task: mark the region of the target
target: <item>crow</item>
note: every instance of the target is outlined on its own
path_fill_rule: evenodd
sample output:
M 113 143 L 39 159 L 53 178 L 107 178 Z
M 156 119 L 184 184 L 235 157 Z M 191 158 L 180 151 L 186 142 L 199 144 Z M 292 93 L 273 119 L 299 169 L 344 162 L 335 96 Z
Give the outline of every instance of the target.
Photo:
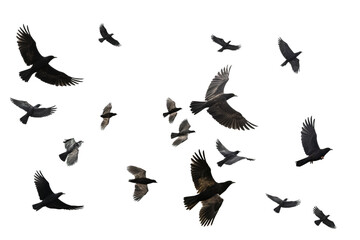
M 212 178 L 211 170 L 206 161 L 204 150 L 203 153 L 199 150 L 199 154 L 195 153 L 192 158 L 191 171 L 192 179 L 197 190 L 198 194 L 193 196 L 184 197 L 184 204 L 187 210 L 191 210 L 198 202 L 202 201 L 202 207 L 199 213 L 200 225 L 205 226 L 212 225 L 217 213 L 220 208 L 222 204 L 223 200 L 220 196 L 233 182 L 229 181 L 218 183 Z
M 66 74 L 55 69 L 49 65 L 49 62 L 56 57 L 52 56 L 43 57 L 39 52 L 37 48 L 36 43 L 30 34 L 28 26 L 23 25 L 23 28 L 20 28 L 17 34 L 17 41 L 20 52 L 25 62 L 28 66 L 32 65 L 31 68 L 20 72 L 20 77 L 26 82 L 28 82 L 31 76 L 36 72 L 35 76 L 44 82 L 52 85 L 61 86 L 68 86 L 77 84 L 81 82 L 82 78 L 74 78 L 67 75 Z
M 282 54 L 286 59 L 286 61 L 281 64 L 281 66 L 285 66 L 288 63 L 290 63 L 292 68 L 295 73 L 298 73 L 299 69 L 299 59 L 296 57 L 303 52 L 300 52 L 294 53 L 290 48 L 287 43 L 280 38 L 278 40 L 278 44 L 281 52 Z
M 43 117 L 48 116 L 52 114 L 56 111 L 56 106 L 54 106 L 47 108 L 39 108 L 41 105 L 42 104 L 38 104 L 34 106 L 30 105 L 27 101 L 15 100 L 17 99 L 10 98 L 10 99 L 15 105 L 24 110 L 27 112 L 24 116 L 20 118 L 20 121 L 24 124 L 28 123 L 27 122 L 29 117 Z
M 218 140 L 217 139 L 216 146 L 218 150 L 225 158 L 217 163 L 220 168 L 223 164 L 229 165 L 233 165 L 232 164 L 237 162 L 243 159 L 246 159 L 250 161 L 254 161 L 255 159 L 245 157 L 237 156 L 237 154 L 241 151 L 233 151 L 235 152 L 230 151 Z
M 226 49 L 233 50 L 237 50 L 242 46 L 238 45 L 231 45 L 230 43 L 231 41 L 226 42 L 221 38 L 215 37 L 217 36 L 212 35 L 211 37 L 214 42 L 222 46 L 222 48 L 217 51 L 220 52 L 224 52 L 222 51 Z
M 314 221 L 317 226 L 319 226 L 322 221 L 325 225 L 326 225 L 331 228 L 333 228 L 335 229 L 336 227 L 333 221 L 332 221 L 328 219 L 330 215 L 325 215 L 319 208 L 315 206 L 313 209 L 314 214 L 320 219 Z
M 112 108 L 112 104 L 110 103 L 104 108 L 103 113 L 101 116 L 103 119 L 102 123 L 101 124 L 101 129 L 104 130 L 105 128 L 109 123 L 110 118 L 118 114 L 110 112 Z
M 305 152 L 308 157 L 305 158 L 300 160 L 296 161 L 296 166 L 300 167 L 309 162 L 313 164 L 313 161 L 322 160 L 329 151 L 333 149 L 329 148 L 321 149 L 320 148 L 317 141 L 317 135 L 315 131 L 314 124 L 315 126 L 315 118 L 313 121 L 312 116 L 311 118 L 307 118 L 303 124 L 301 135 L 302 144 Z
M 277 213 L 279 213 L 281 208 L 289 208 L 297 206 L 302 202 L 300 200 L 294 201 L 287 201 L 287 198 L 286 198 L 283 200 L 275 196 L 274 196 L 267 194 L 266 194 L 270 199 L 278 204 L 280 204 L 273 210 Z
M 190 125 L 187 119 L 183 120 L 179 127 L 179 133 L 171 133 L 171 139 L 178 137 L 173 143 L 173 146 L 177 146 L 188 139 L 188 134 L 193 133 L 195 133 L 195 131 L 191 130 L 189 130 L 191 126 Z
M 169 122 L 172 123 L 177 115 L 177 112 L 183 108 L 177 108 L 175 103 L 172 99 L 168 98 L 166 102 L 167 107 L 168 111 L 168 112 L 163 113 L 163 117 L 165 117 L 169 115 Z
M 105 40 L 109 42 L 111 44 L 115 46 L 121 46 L 119 42 L 112 37 L 113 33 L 109 34 L 108 33 L 106 29 L 102 23 L 100 26 L 100 31 L 102 38 L 99 38 L 99 40 L 101 43 Z
M 196 114 L 203 110 L 203 109 L 208 108 L 208 112 L 217 122 L 226 127 L 234 129 L 245 130 L 253 129 L 258 126 L 246 120 L 242 115 L 242 114 L 233 109 L 227 102 L 227 100 L 237 95 L 230 93 L 224 93 L 224 88 L 229 79 L 229 73 L 231 66 L 229 68 L 227 67 L 221 70 L 214 78 L 210 84 L 206 93 L 205 102 L 196 101 L 192 101 L 190 105 L 191 110 L 193 114 Z
M 40 200 L 42 200 L 41 202 L 32 205 L 33 209 L 37 211 L 41 209 L 43 207 L 58 209 L 75 210 L 83 208 L 83 206 L 75 206 L 69 205 L 59 200 L 59 197 L 65 193 L 61 192 L 55 194 L 51 189 L 49 183 L 45 178 L 41 172 L 42 171 L 36 171 L 35 175 L 34 176 L 35 182 L 34 180 L 37 189 Z
M 133 166 L 128 166 L 127 169 L 129 172 L 135 176 L 135 179 L 130 179 L 129 182 L 136 183 L 135 186 L 135 192 L 134 190 L 133 198 L 135 201 L 139 201 L 147 194 L 148 190 L 147 184 L 156 183 L 157 183 L 156 180 L 146 178 L 146 171 L 140 168 Z
M 68 166 L 70 166 L 76 163 L 78 159 L 79 149 L 80 146 L 82 145 L 83 141 L 81 141 L 75 142 L 74 138 L 70 138 L 72 139 L 68 139 L 64 140 L 66 151 L 63 153 L 59 154 L 60 159 L 63 161 L 67 160 L 66 162 Z

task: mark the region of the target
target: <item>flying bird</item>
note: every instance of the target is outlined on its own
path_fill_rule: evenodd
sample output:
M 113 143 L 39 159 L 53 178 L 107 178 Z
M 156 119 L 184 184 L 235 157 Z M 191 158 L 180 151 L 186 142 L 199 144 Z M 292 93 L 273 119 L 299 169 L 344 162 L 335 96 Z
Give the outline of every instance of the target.
M 201 201 L 202 205 L 199 215 L 200 225 L 205 226 L 212 225 L 217 213 L 220 208 L 222 204 L 223 200 L 220 196 L 233 182 L 229 181 L 218 183 L 212 178 L 211 170 L 206 161 L 204 150 L 202 154 L 199 149 L 199 154 L 195 153 L 192 158 L 191 169 L 191 173 L 194 184 L 198 194 L 193 196 L 184 197 L 184 203 L 187 210 L 191 210 L 197 203 Z
M 100 33 L 102 37 L 103 38 L 99 38 L 99 40 L 101 43 L 105 40 L 109 42 L 111 44 L 115 46 L 121 46 L 119 42 L 111 36 L 113 36 L 113 33 L 109 34 L 103 24 L 101 24 L 100 27 Z
M 296 53 L 293 52 L 290 48 L 287 43 L 280 38 L 278 40 L 278 44 L 281 52 L 284 57 L 285 57 L 286 61 L 281 64 L 281 66 L 285 66 L 289 62 L 292 68 L 295 73 L 298 73 L 299 69 L 299 59 L 297 58 L 300 53 L 301 55 L 301 51 Z
M 222 46 L 218 51 L 219 52 L 224 52 L 222 51 L 226 49 L 233 50 L 237 50 L 242 46 L 238 45 L 231 45 L 230 43 L 231 41 L 226 42 L 221 38 L 215 37 L 217 36 L 212 35 L 211 37 L 214 42 Z
M 320 148 L 317 141 L 317 133 L 316 135 L 314 124 L 315 126 L 315 118 L 313 121 L 312 116 L 311 118 L 307 118 L 303 124 L 301 135 L 302 144 L 305 152 L 308 157 L 305 158 L 298 161 L 296 161 L 296 166 L 300 167 L 309 162 L 313 164 L 313 161 L 322 160 L 329 151 L 333 149 L 329 148 L 321 149 Z
M 102 123 L 101 124 L 101 128 L 103 131 L 108 124 L 109 124 L 110 118 L 118 114 L 114 113 L 111 112 L 112 106 L 112 104 L 110 103 L 104 108 L 103 113 L 101 116 L 103 119 Z
M 33 65 L 28 69 L 20 72 L 20 77 L 27 83 L 32 75 L 32 74 L 36 73 L 35 76 L 44 82 L 52 85 L 61 86 L 68 86 L 77 84 L 81 82 L 82 78 L 74 78 L 69 76 L 64 73 L 57 70 L 50 66 L 49 62 L 56 57 L 51 55 L 44 58 L 39 52 L 37 48 L 36 43 L 32 37 L 30 33 L 29 28 L 24 26 L 23 24 L 23 28 L 20 28 L 17 34 L 17 41 L 20 52 L 25 62 L 28 66 Z
M 320 219 L 314 221 L 317 226 L 319 226 L 322 221 L 325 225 L 326 225 L 331 228 L 333 228 L 335 229 L 336 227 L 333 221 L 332 221 L 328 219 L 330 215 L 325 215 L 319 208 L 315 206 L 313 210 L 314 214 Z
M 74 138 L 70 138 L 72 139 L 68 139 L 64 140 L 66 151 L 63 153 L 59 154 L 60 159 L 63 161 L 67 160 L 66 162 L 68 166 L 70 166 L 76 163 L 78 159 L 79 149 L 79 147 L 82 145 L 83 141 L 81 141 L 75 142 Z
M 167 107 L 168 111 L 168 112 L 163 113 L 163 117 L 165 117 L 169 115 L 169 122 L 172 123 L 177 115 L 177 112 L 183 108 L 177 108 L 175 103 L 172 99 L 168 98 L 166 102 Z
M 255 159 L 245 157 L 237 156 L 237 154 L 241 151 L 230 151 L 218 140 L 217 139 L 216 146 L 218 150 L 225 158 L 217 163 L 220 168 L 223 164 L 229 165 L 233 165 L 232 164 L 237 162 L 243 159 L 249 160 L 250 161 L 254 161 Z
M 177 146 L 188 139 L 188 134 L 193 133 L 195 133 L 195 131 L 191 130 L 189 130 L 191 126 L 190 125 L 187 119 L 186 119 L 184 120 L 183 120 L 179 127 L 179 133 L 171 133 L 171 139 L 172 139 L 176 137 L 178 138 L 173 142 L 173 146 Z
M 156 180 L 146 178 L 146 171 L 140 168 L 133 166 L 128 166 L 127 169 L 129 172 L 135 176 L 135 179 L 130 179 L 129 182 L 135 183 L 135 190 L 133 195 L 133 199 L 136 201 L 140 201 L 144 195 L 146 195 L 148 191 L 148 189 L 147 185 L 153 183 L 157 183 Z
M 41 172 L 42 171 L 36 171 L 35 175 L 34 176 L 34 180 L 38 193 L 40 200 L 42 200 L 41 202 L 32 205 L 33 209 L 37 211 L 41 209 L 42 207 L 46 207 L 56 209 L 58 209 L 75 210 L 83 208 L 83 206 L 77 206 L 69 205 L 59 200 L 59 197 L 65 193 L 61 192 L 55 194 L 51 189 L 49 183 L 45 178 Z
M 280 204 L 273 210 L 277 213 L 279 213 L 281 208 L 289 208 L 297 206 L 302 202 L 300 200 L 294 201 L 287 201 L 287 198 L 286 198 L 283 200 L 275 196 L 274 196 L 267 194 L 266 194 L 270 199 L 278 204 Z
M 205 98 L 205 102 L 196 101 L 192 101 L 190 105 L 191 110 L 193 114 L 196 114 L 203 110 L 203 109 L 208 108 L 208 112 L 217 122 L 226 127 L 234 129 L 245 130 L 254 129 L 256 125 L 246 120 L 242 115 L 242 114 L 232 108 L 227 102 L 227 100 L 237 95 L 230 93 L 224 93 L 224 88 L 229 79 L 229 73 L 231 66 L 229 68 L 227 67 L 223 69 L 216 75 L 210 84 L 207 90 Z
M 26 113 L 22 118 L 21 116 L 20 121 L 24 124 L 26 124 L 30 116 L 33 117 L 44 117 L 48 116 L 52 114 L 56 111 L 56 106 L 54 106 L 47 108 L 40 108 L 41 104 L 36 104 L 38 105 L 33 106 L 26 101 L 17 100 L 12 98 L 9 99 L 17 106 L 27 112 Z

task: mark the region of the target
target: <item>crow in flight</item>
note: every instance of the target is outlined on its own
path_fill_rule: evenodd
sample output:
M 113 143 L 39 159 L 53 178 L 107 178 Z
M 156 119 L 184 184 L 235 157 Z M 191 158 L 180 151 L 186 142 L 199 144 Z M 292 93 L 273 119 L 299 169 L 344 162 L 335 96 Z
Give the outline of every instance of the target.
M 216 146 L 218 150 L 225 158 L 217 163 L 220 168 L 223 164 L 229 165 L 233 165 L 232 164 L 237 162 L 243 159 L 246 159 L 250 161 L 254 161 L 255 159 L 245 157 L 237 156 L 237 154 L 241 151 L 233 151 L 235 152 L 230 151 L 218 140 L 217 139 Z
M 100 26 L 100 31 L 102 38 L 99 38 L 99 40 L 101 43 L 105 40 L 109 42 L 111 44 L 115 46 L 121 46 L 119 42 L 112 37 L 113 33 L 109 34 L 108 33 L 106 29 L 102 23 Z
M 214 42 L 222 46 L 222 48 L 217 51 L 220 52 L 221 52 L 226 49 L 233 50 L 237 50 L 242 46 L 238 45 L 231 45 L 230 43 L 231 41 L 226 42 L 221 38 L 215 37 L 217 36 L 212 35 L 211 37 Z
M 336 227 L 333 221 L 332 221 L 328 219 L 330 215 L 325 215 L 319 208 L 315 206 L 313 210 L 314 214 L 320 219 L 314 221 L 317 226 L 319 226 L 322 221 L 325 225 L 326 225 L 331 228 L 333 228 L 335 229 Z
M 202 154 L 199 149 L 199 154 L 195 153 L 192 158 L 191 171 L 192 179 L 197 190 L 198 194 L 194 196 L 184 197 L 184 203 L 187 210 L 191 210 L 200 200 L 202 203 L 202 207 L 199 214 L 200 222 L 202 226 L 212 225 L 217 213 L 220 208 L 222 204 L 223 200 L 220 196 L 230 185 L 235 183 L 231 181 L 227 181 L 222 183 L 218 183 L 212 178 L 211 170 L 206 161 L 204 150 Z
M 74 138 L 69 139 L 65 140 L 64 140 L 66 151 L 63 153 L 59 154 L 60 159 L 64 162 L 67 158 L 67 165 L 70 166 L 76 163 L 78 159 L 79 149 L 80 146 L 82 145 L 83 141 L 81 141 L 75 142 Z
M 196 114 L 203 110 L 203 109 L 208 108 L 208 112 L 217 122 L 226 127 L 234 129 L 245 130 L 254 129 L 256 125 L 246 120 L 242 115 L 242 114 L 233 109 L 227 102 L 227 100 L 237 95 L 230 93 L 224 93 L 224 88 L 229 79 L 229 73 L 231 66 L 229 68 L 227 67 L 221 70 L 214 78 L 210 84 L 206 93 L 205 102 L 196 101 L 192 101 L 190 105 L 191 110 L 193 114 Z
M 118 114 L 110 112 L 112 108 L 112 104 L 110 103 L 104 108 L 103 113 L 101 116 L 103 119 L 102 123 L 101 124 L 101 129 L 104 130 L 105 128 L 109 123 L 110 118 Z
M 317 135 L 315 131 L 314 124 L 315 126 L 315 118 L 313 121 L 312 118 L 313 117 L 306 119 L 303 125 L 301 133 L 301 138 L 303 147 L 305 152 L 308 157 L 305 158 L 296 162 L 296 166 L 300 167 L 309 162 L 313 164 L 313 161 L 322 160 L 329 151 L 333 149 L 329 148 L 321 149 L 320 148 L 317 141 Z
M 294 207 L 299 205 L 301 201 L 300 200 L 294 201 L 287 201 L 287 198 L 286 198 L 283 200 L 275 196 L 272 196 L 268 194 L 266 194 L 270 199 L 278 204 L 280 204 L 273 210 L 277 213 L 279 213 L 281 208 L 289 208 Z
M 38 108 L 42 105 L 38 104 L 34 106 L 30 105 L 27 101 L 23 101 L 10 98 L 10 99 L 15 105 L 24 110 L 27 112 L 24 116 L 20 118 L 20 121 L 24 124 L 26 124 L 30 116 L 33 117 L 43 117 L 48 116 L 55 112 L 56 110 L 56 106 L 54 106 L 47 108 Z
M 148 190 L 147 184 L 156 183 L 157 183 L 156 180 L 146 178 L 146 171 L 140 168 L 133 166 L 128 166 L 127 169 L 129 172 L 135 176 L 135 179 L 130 179 L 129 182 L 136 183 L 135 186 L 135 190 L 133 195 L 133 199 L 136 201 L 138 201 L 142 199 L 143 196 L 147 194 Z
M 282 54 L 286 59 L 286 61 L 281 64 L 281 66 L 285 66 L 288 63 L 290 63 L 294 72 L 297 73 L 298 73 L 299 69 L 299 60 L 297 57 L 301 52 L 294 53 L 290 48 L 287 43 L 280 38 L 278 40 L 278 44 L 281 52 Z
M 30 34 L 29 28 L 24 26 L 20 28 L 17 34 L 17 41 L 20 52 L 25 62 L 28 66 L 32 65 L 31 68 L 20 72 L 20 77 L 26 82 L 28 82 L 31 76 L 36 72 L 35 76 L 44 82 L 54 85 L 59 86 L 68 86 L 77 84 L 81 82 L 82 78 L 74 78 L 69 76 L 64 73 L 52 68 L 49 64 L 50 61 L 56 57 L 50 56 L 44 57 L 40 54 L 37 48 L 36 43 Z
M 169 122 L 172 123 L 177 115 L 177 112 L 183 108 L 177 108 L 175 103 L 172 99 L 168 98 L 166 102 L 167 107 L 168 111 L 168 112 L 163 113 L 163 117 L 165 117 L 169 115 Z
M 32 205 L 33 209 L 37 211 L 44 207 L 59 209 L 74 210 L 83 208 L 83 206 L 75 206 L 69 205 L 59 200 L 59 197 L 65 193 L 61 192 L 55 194 L 51 189 L 49 183 L 44 177 L 41 172 L 42 171 L 36 171 L 35 176 L 34 174 L 35 183 L 38 193 L 40 200 L 42 200 L 41 202 Z
M 188 139 L 188 134 L 193 133 L 195 133 L 195 131 L 191 130 L 189 130 L 191 126 L 190 125 L 187 119 L 186 119 L 184 120 L 183 120 L 179 127 L 179 133 L 171 133 L 171 139 L 172 139 L 176 137 L 178 138 L 173 142 L 173 146 L 177 146 Z

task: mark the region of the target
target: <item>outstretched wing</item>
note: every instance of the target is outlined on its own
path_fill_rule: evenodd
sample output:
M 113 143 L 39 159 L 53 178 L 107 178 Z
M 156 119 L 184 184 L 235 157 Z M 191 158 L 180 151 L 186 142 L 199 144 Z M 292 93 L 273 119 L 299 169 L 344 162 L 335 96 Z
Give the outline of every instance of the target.
M 110 112 L 112 108 L 112 104 L 110 102 L 103 110 L 103 114 L 110 113 Z
M 120 46 L 120 43 L 115 39 L 111 36 L 105 40 L 109 41 L 108 42 L 115 46 Z
M 284 202 L 282 207 L 288 208 L 297 206 L 302 202 L 299 200 L 295 201 L 286 201 Z
M 204 150 L 202 154 L 201 155 L 201 151 L 199 149 L 199 154 L 195 153 L 191 159 L 192 160 L 191 167 L 191 173 L 193 181 L 198 193 L 202 192 L 208 188 L 208 187 L 212 186 L 217 183 L 216 182 L 213 178 L 211 172 L 211 170 L 206 161 Z
M 228 49 L 233 50 L 237 50 L 242 46 L 240 45 L 233 45 L 229 44 L 227 47 Z
M 280 38 L 278 40 L 278 44 L 281 52 L 283 56 L 287 59 L 288 59 L 294 56 L 294 53 L 290 48 L 287 43 Z
M 175 103 L 171 98 L 167 98 L 166 104 L 167 106 L 168 111 L 172 110 L 172 109 L 176 108 L 176 104 Z
M 78 160 L 79 149 L 76 147 L 73 151 L 69 153 L 67 158 L 67 162 L 66 162 L 68 166 L 74 165 Z
M 188 139 L 188 134 L 185 134 L 187 135 L 183 135 L 178 137 L 177 138 L 173 143 L 172 145 L 174 146 L 178 146 L 179 145 Z
M 65 145 L 65 148 L 68 152 L 70 150 L 72 146 L 76 143 L 74 139 L 75 138 L 70 138 L 72 139 L 68 139 L 64 141 Z
M 217 36 L 212 35 L 211 38 L 214 42 L 222 46 L 225 46 L 226 44 L 226 42 L 221 38 L 215 37 Z
M 104 130 L 109 123 L 110 118 L 103 118 L 103 120 L 101 124 L 101 129 Z
M 31 65 L 38 60 L 42 58 L 42 56 L 39 52 L 36 46 L 36 43 L 30 34 L 29 28 L 24 26 L 18 30 L 17 37 L 18 41 L 17 41 L 20 52 L 24 60 L 27 65 Z
M 323 222 L 324 224 L 331 228 L 334 228 L 335 230 L 336 227 L 333 221 L 329 220 L 330 219 L 325 219 Z
M 307 155 L 310 155 L 315 152 L 319 150 L 320 150 L 317 140 L 317 135 L 315 131 L 314 124 L 315 126 L 315 118 L 313 121 L 312 116 L 311 118 L 307 118 L 303 124 L 303 125 L 301 133 L 301 137 L 302 143 L 304 150 Z
M 282 199 L 278 198 L 278 197 L 267 194 L 266 194 L 268 197 L 269 198 L 273 201 L 279 204 L 282 202 Z
M 326 216 L 325 215 L 316 205 L 313 209 L 314 214 L 320 219 L 322 219 Z
M 143 169 L 138 167 L 132 166 L 128 166 L 127 169 L 129 172 L 135 176 L 135 178 L 145 178 L 146 176 L 146 171 Z
M 34 176 L 34 180 L 38 193 L 40 199 L 43 200 L 47 197 L 54 194 L 50 187 L 49 183 L 42 174 L 41 171 L 36 171 L 36 172 Z
M 207 90 L 205 98 L 207 101 L 219 94 L 225 93 L 224 92 L 224 88 L 229 79 L 229 74 L 231 67 L 231 65 L 228 69 L 228 66 L 221 69 L 221 70 L 214 78 L 210 84 Z
M 204 201 L 202 201 L 202 205 L 203 205 L 199 213 L 200 222 L 202 226 L 205 226 L 212 225 L 213 222 L 222 204 L 223 200 L 218 194 L 217 194 L 212 197 Z
M 23 101 L 10 98 L 11 101 L 17 106 L 27 112 L 32 108 L 34 107 L 27 102 L 28 101 Z
M 135 184 L 135 188 L 133 196 L 133 199 L 136 201 L 142 200 L 140 199 L 148 192 L 148 188 L 146 184 Z
M 297 73 L 299 72 L 299 59 L 296 58 L 291 61 L 290 62 L 291 65 L 294 72 Z
M 66 74 L 55 69 L 49 65 L 47 65 L 38 70 L 35 76 L 41 80 L 49 84 L 59 86 L 69 86 L 77 84 L 81 82 L 82 78 L 74 78 L 67 75 Z
M 71 210 L 75 210 L 83 208 L 83 206 L 77 206 L 69 205 L 65 203 L 58 199 L 54 201 L 50 203 L 49 203 L 46 205 L 48 208 L 59 209 Z
M 228 156 L 231 152 L 221 143 L 219 139 L 217 139 L 216 144 L 216 146 L 218 150 L 224 157 Z
M 179 132 L 181 133 L 190 129 L 191 126 L 190 125 L 187 119 L 186 119 L 184 120 L 183 120 L 179 127 Z
M 53 106 L 49 108 L 35 108 L 31 116 L 34 117 L 43 117 L 48 116 L 52 114 L 56 111 L 56 106 Z
M 103 36 L 101 37 L 105 37 L 109 34 L 108 33 L 106 29 L 102 23 L 99 28 L 100 30 L 100 34 Z

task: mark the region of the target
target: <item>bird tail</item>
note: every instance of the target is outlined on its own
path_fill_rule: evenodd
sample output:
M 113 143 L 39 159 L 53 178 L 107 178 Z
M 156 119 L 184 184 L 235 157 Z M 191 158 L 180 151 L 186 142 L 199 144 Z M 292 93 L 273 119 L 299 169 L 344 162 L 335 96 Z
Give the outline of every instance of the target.
M 287 60 L 281 64 L 281 66 L 285 66 L 288 62 L 288 60 Z
M 298 167 L 302 166 L 307 163 L 309 162 L 309 158 L 308 157 L 297 161 L 296 162 L 296 166 Z
M 41 209 L 43 206 L 41 202 L 40 203 L 34 204 L 32 205 L 33 209 L 37 211 Z
M 68 154 L 67 150 L 66 152 L 59 154 L 60 159 L 63 161 L 65 161 Z
M 281 208 L 280 204 L 278 207 L 274 208 L 274 211 L 277 213 L 279 213 Z
M 198 113 L 206 107 L 206 102 L 194 101 L 192 101 L 190 105 L 191 110 L 193 114 L 197 114 Z
M 172 139 L 178 136 L 178 133 L 171 133 L 171 139 Z
M 20 121 L 24 124 L 26 124 L 28 120 L 29 116 L 29 114 L 25 114 L 24 116 L 20 118 Z
M 217 162 L 217 164 L 220 168 L 226 161 L 225 158 L 224 160 Z
M 224 48 L 222 48 L 217 51 L 219 52 L 223 52 Z
M 319 225 L 321 222 L 321 220 L 316 220 L 314 221 L 317 226 L 319 226 Z
M 102 43 L 105 39 L 106 38 L 99 38 L 99 41 Z
M 34 72 L 30 69 L 32 68 L 25 70 L 20 72 L 19 74 L 22 79 L 26 82 L 28 82 L 33 73 Z
M 249 158 L 245 158 L 250 161 L 255 161 L 255 159 Z
M 163 113 L 163 117 L 165 117 L 170 114 L 167 112 L 165 113 Z
M 194 196 L 184 197 L 184 203 L 187 210 L 190 210 L 199 202 L 198 197 L 197 195 Z

